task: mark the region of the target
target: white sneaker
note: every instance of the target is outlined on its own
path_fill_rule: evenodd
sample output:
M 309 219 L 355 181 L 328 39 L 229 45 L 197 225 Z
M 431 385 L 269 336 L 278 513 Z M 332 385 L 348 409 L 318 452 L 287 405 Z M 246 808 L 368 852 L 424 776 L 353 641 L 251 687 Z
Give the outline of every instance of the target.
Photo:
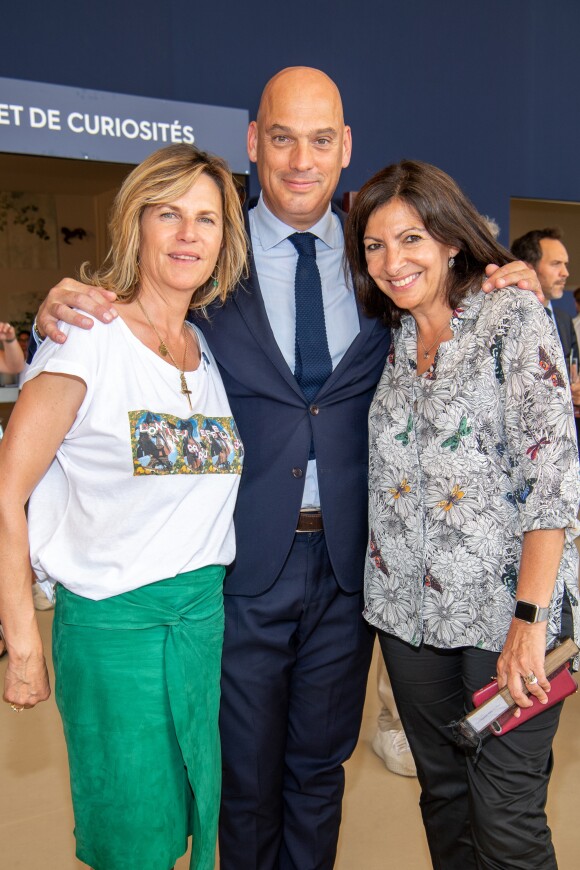
M 372 747 L 374 751 L 384 762 L 386 766 L 391 772 L 403 776 L 416 777 L 416 767 L 407 739 L 403 730 L 399 729 L 383 731 L 378 728 L 372 742 Z
M 49 600 L 38 583 L 35 582 L 32 587 L 33 602 L 34 604 L 35 610 L 40 611 L 52 610 L 54 607 L 54 603 Z

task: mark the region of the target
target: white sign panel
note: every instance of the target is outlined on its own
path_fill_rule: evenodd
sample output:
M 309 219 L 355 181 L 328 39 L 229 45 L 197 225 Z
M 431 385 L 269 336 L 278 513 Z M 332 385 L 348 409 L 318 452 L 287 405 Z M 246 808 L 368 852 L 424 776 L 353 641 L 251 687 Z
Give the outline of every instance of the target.
M 249 174 L 249 164 L 246 149 L 246 135 L 249 117 L 247 110 L 219 107 L 74 88 L 50 84 L 0 78 L 0 151 L 7 152 L 136 164 L 159 147 L 174 143 L 190 143 L 225 158 L 234 173 Z

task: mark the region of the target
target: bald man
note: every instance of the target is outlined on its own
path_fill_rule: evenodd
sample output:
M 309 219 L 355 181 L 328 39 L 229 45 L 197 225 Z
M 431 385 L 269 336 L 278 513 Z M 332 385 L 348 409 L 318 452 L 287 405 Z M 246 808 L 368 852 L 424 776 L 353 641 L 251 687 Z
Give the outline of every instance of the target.
M 330 205 L 332 196 L 351 155 L 351 130 L 344 122 L 341 98 L 336 86 L 322 71 L 297 67 L 280 71 L 265 87 L 257 117 L 248 130 L 248 155 L 257 165 L 263 194 L 248 218 L 252 250 L 251 276 L 224 307 L 212 311 L 210 323 L 199 321 L 219 365 L 246 452 L 236 514 L 237 556 L 226 577 L 221 726 L 223 761 L 223 796 L 220 829 L 221 870 L 329 870 L 334 866 L 344 784 L 343 764 L 353 751 L 359 732 L 373 635 L 362 619 L 362 579 L 367 540 L 367 411 L 391 341 L 386 327 L 363 316 L 343 271 L 343 216 Z M 66 280 L 53 289 L 38 315 L 40 331 L 62 341 L 54 316 L 87 328 L 93 321 L 69 309 L 72 304 L 106 321 L 115 316 L 108 296 Z M 534 281 L 533 272 L 511 263 L 493 276 L 494 286 Z M 314 329 L 314 342 L 303 334 Z

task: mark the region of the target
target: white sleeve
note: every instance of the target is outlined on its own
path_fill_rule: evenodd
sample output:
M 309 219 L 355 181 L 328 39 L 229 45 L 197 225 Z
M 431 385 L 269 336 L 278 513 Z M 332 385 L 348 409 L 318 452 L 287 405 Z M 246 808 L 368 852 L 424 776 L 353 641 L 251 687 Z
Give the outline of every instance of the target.
M 87 392 L 79 410 L 71 431 L 84 417 L 93 395 L 94 389 L 99 379 L 100 361 L 106 358 L 106 344 L 112 337 L 109 331 L 114 324 L 104 325 L 96 321 L 91 330 L 85 330 L 59 321 L 58 327 L 67 337 L 65 344 L 58 344 L 47 338 L 40 345 L 24 375 L 23 384 L 27 383 L 42 373 L 63 374 L 80 378 L 86 384 Z

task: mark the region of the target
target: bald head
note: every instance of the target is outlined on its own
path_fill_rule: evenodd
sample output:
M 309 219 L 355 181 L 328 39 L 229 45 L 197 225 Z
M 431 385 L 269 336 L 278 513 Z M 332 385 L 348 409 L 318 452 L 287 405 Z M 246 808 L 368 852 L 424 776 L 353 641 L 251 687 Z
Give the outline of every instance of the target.
M 330 77 L 320 70 L 308 67 L 288 67 L 275 74 L 267 83 L 262 94 L 258 111 L 257 120 L 259 124 L 261 115 L 287 100 L 292 100 L 298 103 L 302 100 L 306 103 L 316 98 L 333 106 L 337 116 L 344 126 L 342 102 L 341 96 L 337 86 Z
M 266 206 L 282 221 L 295 229 L 306 230 L 313 226 L 327 210 L 340 176 L 340 170 L 350 162 L 351 146 L 350 128 L 345 126 L 340 92 L 334 82 L 322 71 L 306 67 L 290 67 L 276 74 L 267 84 L 263 92 L 256 121 L 250 124 L 248 135 L 248 150 L 251 161 L 256 162 Z

